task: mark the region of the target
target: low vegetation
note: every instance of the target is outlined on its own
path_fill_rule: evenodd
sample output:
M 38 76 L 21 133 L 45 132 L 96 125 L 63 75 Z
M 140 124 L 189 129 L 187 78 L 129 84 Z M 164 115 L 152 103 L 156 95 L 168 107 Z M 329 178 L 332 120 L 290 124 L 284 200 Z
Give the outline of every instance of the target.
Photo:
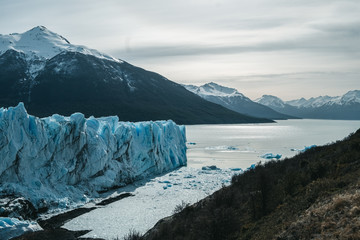
M 313 148 L 292 158 L 279 161 L 270 161 L 263 164 L 258 164 L 256 168 L 239 175 L 233 177 L 231 185 L 223 188 L 212 195 L 191 206 L 179 206 L 174 215 L 158 222 L 158 224 L 141 238 L 146 240 L 165 239 L 274 239 L 360 239 L 360 130 L 341 141 L 326 146 Z
M 133 229 L 131 229 L 129 233 L 123 237 L 123 240 L 141 240 L 141 234 L 135 230 Z

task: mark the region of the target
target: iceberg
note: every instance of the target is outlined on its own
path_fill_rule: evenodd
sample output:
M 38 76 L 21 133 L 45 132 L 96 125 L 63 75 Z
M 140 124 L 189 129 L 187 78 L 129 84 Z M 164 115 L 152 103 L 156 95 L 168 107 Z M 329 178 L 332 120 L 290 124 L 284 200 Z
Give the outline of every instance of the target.
M 256 164 L 252 164 L 251 166 L 246 169 L 246 171 L 255 169 L 256 168 Z
M 311 145 L 309 146 L 305 146 L 304 149 L 303 149 L 299 151 L 304 152 L 310 149 L 317 147 L 317 145 Z
M 279 159 L 283 156 L 280 154 L 267 153 L 261 156 L 259 157 L 266 159 Z
M 317 145 L 312 145 L 308 146 L 305 146 L 304 149 L 298 149 L 292 148 L 289 150 L 293 151 L 297 151 L 301 153 L 313 148 L 317 147 Z
M 12 196 L 23 197 L 28 200 L 37 208 L 46 206 L 65 207 L 80 202 L 85 202 L 92 198 L 99 197 L 99 193 L 125 185 L 139 179 L 169 171 L 187 164 L 185 126 L 178 126 L 172 121 L 139 122 L 135 123 L 119 121 L 117 116 L 97 118 L 91 117 L 86 119 L 82 113 L 75 113 L 68 117 L 61 116 L 56 114 L 50 117 L 38 118 L 27 113 L 23 103 L 19 103 L 17 107 L 0 108 L 0 197 Z

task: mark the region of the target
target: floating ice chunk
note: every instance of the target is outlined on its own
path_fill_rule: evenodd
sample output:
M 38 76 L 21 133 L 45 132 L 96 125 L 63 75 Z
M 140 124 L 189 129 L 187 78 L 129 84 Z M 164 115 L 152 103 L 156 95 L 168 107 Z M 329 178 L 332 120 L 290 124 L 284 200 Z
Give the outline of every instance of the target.
M 252 164 L 251 166 L 246 169 L 247 170 L 255 169 L 256 165 L 257 164 Z
M 261 156 L 259 157 L 266 159 L 279 159 L 283 156 L 280 154 L 267 153 Z
M 195 178 L 197 177 L 191 174 L 188 174 L 183 177 L 185 178 Z
M 230 170 L 235 171 L 241 171 L 242 172 L 243 171 L 242 168 L 230 168 Z
M 0 217 L 0 239 L 6 240 L 20 235 L 24 233 L 25 232 L 30 232 L 42 230 L 42 229 L 36 222 L 30 221 L 22 221 L 16 218 L 14 218 Z
M 305 146 L 305 148 L 299 151 L 304 152 L 312 148 L 317 147 L 317 145 L 313 145 L 309 146 Z
M 218 146 L 206 147 L 205 150 L 209 150 L 222 151 L 231 151 L 238 150 L 240 149 L 234 146 L 230 146 L 222 145 L 223 146 Z
M 210 166 L 204 166 L 203 165 L 202 170 L 219 170 L 219 168 L 218 168 L 214 165 Z
M 317 145 L 311 145 L 309 146 L 305 146 L 304 149 L 297 149 L 293 148 L 289 150 L 293 151 L 304 152 L 312 148 L 317 147 Z
M 157 181 L 160 183 L 166 183 L 170 184 L 171 182 L 166 180 L 164 181 Z

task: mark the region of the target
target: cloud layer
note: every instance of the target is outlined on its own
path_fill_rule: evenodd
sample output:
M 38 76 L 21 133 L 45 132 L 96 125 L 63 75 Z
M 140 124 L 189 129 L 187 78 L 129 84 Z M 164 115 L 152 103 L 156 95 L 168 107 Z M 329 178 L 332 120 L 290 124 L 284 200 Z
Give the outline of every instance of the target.
M 237 88 L 249 97 L 256 98 L 263 94 L 276 94 L 286 99 L 315 96 L 325 93 L 335 95 L 342 94 L 351 89 L 359 89 L 360 61 L 360 2 L 356 0 L 293 0 L 265 0 L 243 1 L 229 0 L 167 1 L 163 0 L 143 1 L 117 1 L 113 0 L 103 1 L 87 0 L 73 1 L 65 0 L 53 3 L 44 0 L 26 1 L 16 1 L 2 0 L 0 28 L 3 34 L 26 31 L 36 25 L 43 25 L 67 38 L 75 44 L 82 44 L 108 53 L 137 65 L 160 73 L 177 82 L 200 84 L 211 81 Z

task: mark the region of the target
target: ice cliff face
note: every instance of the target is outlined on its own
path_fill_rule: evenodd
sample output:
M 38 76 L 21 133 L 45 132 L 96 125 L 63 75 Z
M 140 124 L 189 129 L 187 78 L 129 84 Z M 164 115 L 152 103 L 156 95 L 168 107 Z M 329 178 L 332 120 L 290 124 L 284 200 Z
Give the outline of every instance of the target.
M 143 177 L 164 172 L 186 164 L 186 146 L 185 127 L 176 125 L 173 121 L 141 122 L 136 123 L 124 122 L 119 122 L 117 117 L 95 118 L 91 117 L 86 119 L 82 113 L 76 113 L 68 117 L 57 115 L 41 119 L 27 114 L 25 106 L 21 103 L 16 107 L 0 108 L 0 196 L 9 195 L 22 196 L 28 199 L 37 207 L 46 206 L 79 201 L 98 196 L 98 192 L 122 185 Z

